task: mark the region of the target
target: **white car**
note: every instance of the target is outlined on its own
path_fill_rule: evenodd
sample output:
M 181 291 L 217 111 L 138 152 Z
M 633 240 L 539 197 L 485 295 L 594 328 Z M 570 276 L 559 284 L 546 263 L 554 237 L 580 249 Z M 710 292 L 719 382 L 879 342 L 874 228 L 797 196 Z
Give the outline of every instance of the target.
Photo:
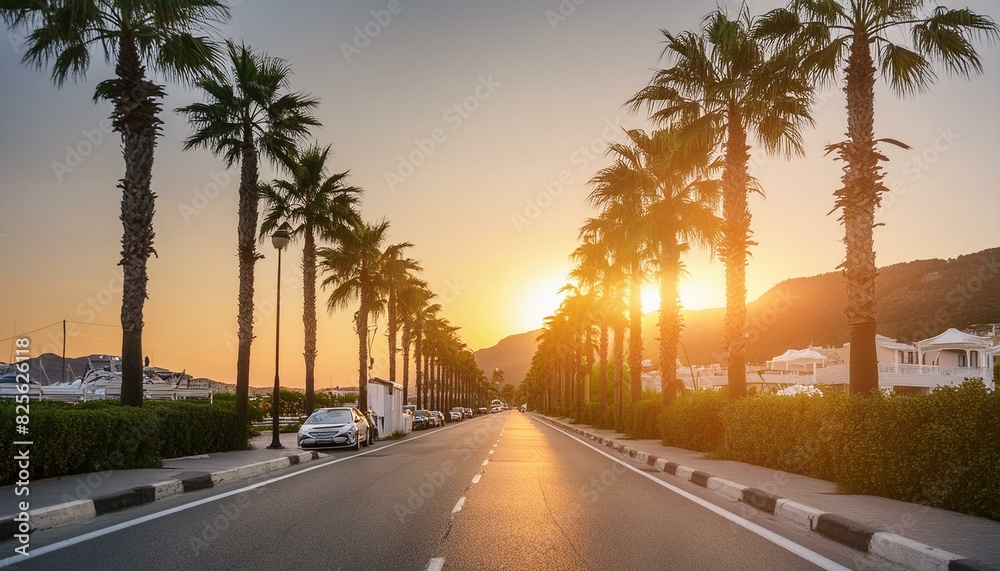
M 501 412 L 501 408 L 496 406 L 495 406 L 490 409 L 490 413 L 497 413 Z
M 300 449 L 350 447 L 358 450 L 372 443 L 374 435 L 366 418 L 356 409 L 349 407 L 333 407 L 318 409 L 311 414 L 299 429 L 297 440 Z

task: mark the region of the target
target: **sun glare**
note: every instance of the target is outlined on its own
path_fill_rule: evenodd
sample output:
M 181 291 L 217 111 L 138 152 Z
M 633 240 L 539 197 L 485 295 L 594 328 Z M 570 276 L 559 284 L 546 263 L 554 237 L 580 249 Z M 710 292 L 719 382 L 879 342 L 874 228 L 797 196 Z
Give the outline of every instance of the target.
M 687 281 L 682 281 L 679 288 L 679 297 L 683 309 L 692 310 L 698 310 L 716 307 L 723 307 L 725 303 L 724 291 L 720 288 L 700 283 L 694 283 Z M 657 284 L 650 284 L 643 287 L 641 294 L 643 312 L 647 313 L 659 310 L 661 301 Z

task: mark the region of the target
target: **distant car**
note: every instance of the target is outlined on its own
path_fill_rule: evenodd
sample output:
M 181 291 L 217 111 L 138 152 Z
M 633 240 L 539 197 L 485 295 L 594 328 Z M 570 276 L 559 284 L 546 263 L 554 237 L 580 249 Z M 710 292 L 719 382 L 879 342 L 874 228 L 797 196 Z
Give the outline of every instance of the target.
M 430 411 L 434 417 L 436 421 L 436 426 L 443 426 L 445 423 L 445 417 L 443 413 L 439 411 Z
M 472 408 L 466 408 L 464 409 L 465 413 L 464 417 L 467 418 L 471 418 L 474 416 L 474 412 Z
M 420 409 L 413 412 L 413 430 L 429 429 L 436 425 L 436 421 L 430 411 Z
M 491 408 L 489 412 L 492 414 L 498 413 L 501 412 L 501 408 L 497 406 L 495 406 Z
M 451 421 L 461 421 L 467 418 L 466 414 L 466 410 L 462 407 L 453 407 L 450 412 L 451 417 Z
M 479 407 L 477 410 L 478 414 L 486 414 L 489 412 L 487 408 L 485 407 Z
M 323 448 L 350 447 L 359 450 L 370 443 L 371 429 L 368 422 L 360 412 L 350 407 L 332 407 L 318 409 L 309 416 L 299 429 L 297 440 L 300 449 Z

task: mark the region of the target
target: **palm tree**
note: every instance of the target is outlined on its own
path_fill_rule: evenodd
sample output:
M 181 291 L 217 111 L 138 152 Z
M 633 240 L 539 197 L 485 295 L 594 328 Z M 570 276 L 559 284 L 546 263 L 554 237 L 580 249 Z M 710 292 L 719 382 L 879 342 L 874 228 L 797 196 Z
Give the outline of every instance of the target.
M 418 309 L 413 315 L 414 356 L 415 368 L 415 389 L 417 393 L 417 408 L 425 408 L 429 407 L 428 398 L 429 389 L 426 363 L 428 359 L 429 351 L 425 351 L 426 342 L 430 324 L 437 319 L 437 314 L 441 309 L 440 304 L 429 304 L 430 299 L 434 296 L 428 296 L 424 301 L 418 304 Z
M 396 299 L 396 312 L 402 324 L 402 333 L 401 337 L 403 364 L 402 378 L 404 403 L 408 403 L 409 389 L 410 350 L 415 341 L 419 344 L 419 328 L 418 317 L 433 297 L 433 293 L 428 289 L 426 282 L 411 276 L 399 289 Z M 416 361 L 419 365 L 421 357 L 419 351 L 414 356 Z M 419 398 L 419 384 L 416 389 Z
M 680 278 L 684 270 L 682 255 L 688 251 L 692 243 L 705 247 L 715 243 L 721 221 L 715 215 L 719 194 L 719 181 L 708 178 L 719 168 L 719 161 L 714 159 L 712 146 L 699 147 L 684 142 L 687 136 L 682 128 L 674 127 L 654 132 L 651 137 L 640 131 L 629 131 L 629 135 L 636 147 L 641 149 L 651 181 L 647 209 L 648 227 L 657 257 L 656 261 L 660 285 L 659 344 L 662 396 L 664 404 L 669 404 L 677 395 L 676 367 L 677 351 L 682 326 L 678 296 Z
M 721 8 L 705 17 L 701 31 L 675 34 L 662 30 L 667 43 L 663 53 L 674 65 L 656 72 L 650 84 L 628 101 L 634 110 L 645 105 L 653 112 L 652 118 L 662 123 L 679 123 L 692 126 L 692 143 L 702 145 L 702 136 L 724 147 L 723 194 L 723 223 L 719 254 L 726 266 L 726 344 L 728 355 L 728 379 L 730 399 L 746 395 L 745 353 L 746 295 L 745 272 L 749 247 L 753 245 L 747 196 L 757 186 L 748 173 L 749 158 L 748 135 L 752 133 L 767 153 L 802 154 L 801 127 L 813 123 L 808 110 L 813 91 L 805 75 L 798 69 L 794 50 L 790 48 L 768 52 L 763 43 L 750 34 L 754 24 L 744 4 L 738 19 L 730 19 Z
M 382 278 L 385 282 L 387 297 L 387 328 L 389 359 L 389 381 L 395 384 L 396 376 L 396 358 L 399 323 L 397 316 L 397 304 L 399 291 L 406 286 L 407 282 L 413 278 L 413 272 L 418 272 L 422 270 L 421 266 L 415 260 L 403 257 L 403 249 L 393 250 L 392 257 L 386 259 Z
M 12 30 L 24 30 L 27 34 L 24 63 L 40 68 L 52 63 L 52 80 L 61 87 L 69 77 L 83 80 L 89 67 L 92 49 L 101 52 L 105 60 L 115 64 L 115 78 L 99 83 L 94 98 L 113 102 L 113 129 L 121 134 L 126 173 L 117 186 L 122 189 L 121 218 L 123 226 L 122 248 L 123 288 L 121 314 L 122 336 L 122 403 L 131 406 L 142 406 L 143 353 L 142 348 L 143 311 L 147 293 L 147 260 L 154 253 L 152 221 L 155 197 L 151 184 L 154 150 L 159 129 L 160 99 L 166 95 L 163 86 L 155 84 L 146 76 L 147 68 L 168 78 L 188 82 L 215 66 L 219 51 L 206 35 L 214 23 L 221 23 L 229 18 L 228 7 L 216 0 L 175 0 L 167 2 L 68 0 L 57 3 L 1 0 L 0 15 Z
M 588 182 L 593 188 L 587 200 L 603 209 L 598 218 L 604 221 L 608 238 L 616 243 L 617 261 L 622 267 L 628 280 L 629 346 L 629 370 L 632 402 L 636 402 L 641 399 L 642 336 L 641 329 L 642 308 L 641 290 L 646 280 L 651 256 L 648 234 L 641 226 L 646 213 L 644 199 L 648 191 L 643 187 L 649 182 L 645 174 L 645 166 L 641 152 L 627 144 L 615 142 L 610 144 L 606 154 L 614 157 L 614 162 L 594 175 Z
M 836 151 L 845 164 L 841 188 L 835 191 L 835 207 L 842 210 L 841 219 L 845 227 L 846 258 L 843 265 L 848 294 L 845 311 L 849 326 L 851 349 L 850 368 L 850 391 L 867 396 L 878 387 L 876 347 L 876 270 L 873 240 L 874 216 L 885 188 L 880 161 L 885 160 L 876 147 L 879 141 L 909 148 L 893 139 L 874 139 L 874 92 L 877 64 L 882 76 L 898 96 L 924 91 L 936 78 L 932 63 L 939 62 L 951 73 L 966 77 L 982 71 L 982 64 L 972 42 L 980 36 L 992 42 L 998 35 L 998 28 L 992 19 L 967 9 L 950 9 L 935 5 L 929 9 L 925 0 L 853 0 L 847 4 L 836 0 L 794 0 L 787 9 L 774 10 L 763 17 L 757 31 L 759 37 L 783 40 L 782 44 L 804 47 L 803 68 L 813 72 L 819 81 L 833 80 L 842 69 L 847 103 L 847 140 L 827 147 L 827 152 Z M 896 41 L 908 32 L 912 40 L 910 47 Z
M 609 202 L 599 216 L 587 220 L 581 230 L 581 236 L 593 235 L 607 251 L 609 258 L 608 272 L 605 277 L 607 318 L 613 341 L 611 357 L 613 400 L 615 418 L 620 420 L 622 412 L 622 384 L 624 373 L 624 342 L 627 323 L 625 294 L 627 289 L 627 279 L 628 259 L 636 253 L 631 246 L 633 226 L 626 226 L 616 212 L 622 209 L 620 204 Z
M 309 128 L 321 124 L 311 114 L 318 104 L 318 100 L 299 93 L 287 93 L 291 69 L 284 60 L 253 52 L 249 47 L 228 41 L 230 68 L 227 72 L 203 76 L 196 84 L 206 93 L 206 102 L 193 104 L 177 109 L 186 116 L 194 131 L 185 141 L 184 149 L 204 147 L 223 158 L 229 167 L 240 161 L 241 169 L 239 194 L 237 239 L 239 267 L 237 376 L 236 380 L 237 412 L 241 422 L 247 422 L 250 357 L 250 348 L 253 337 L 254 266 L 259 256 L 256 247 L 258 216 L 258 160 L 260 155 L 280 164 L 289 164 L 298 143 L 308 134 Z
M 585 229 L 580 232 L 581 243 L 570 256 L 578 263 L 570 273 L 570 277 L 597 294 L 595 310 L 599 328 L 598 371 L 599 386 L 598 399 L 598 415 L 603 416 L 606 410 L 608 397 L 607 388 L 609 377 L 608 359 L 609 347 L 609 330 L 611 321 L 610 298 L 615 287 L 612 282 L 615 271 L 612 261 L 609 245 L 603 242 L 599 234 L 593 230 Z
M 367 341 L 370 318 L 377 317 L 385 307 L 384 297 L 386 290 L 385 283 L 382 277 L 386 260 L 398 256 L 398 252 L 413 245 L 406 243 L 395 244 L 383 248 L 390 224 L 384 220 L 375 224 L 355 223 L 352 231 L 341 238 L 335 247 L 322 248 L 319 252 L 321 270 L 328 275 L 322 283 L 323 287 L 332 286 L 333 290 L 328 298 L 327 307 L 330 312 L 347 308 L 353 301 L 358 300 L 358 309 L 355 315 L 355 325 L 359 343 L 359 410 L 368 410 L 367 391 L 369 350 Z
M 322 148 L 315 144 L 302 151 L 296 151 L 286 166 L 292 175 L 291 180 L 278 180 L 261 184 L 260 192 L 268 207 L 261 225 L 260 236 L 265 238 L 282 225 L 287 224 L 292 239 L 301 236 L 304 240 L 302 257 L 305 378 L 305 414 L 311 413 L 314 407 L 316 343 L 317 331 L 316 304 L 316 238 L 336 241 L 350 231 L 359 219 L 356 208 L 362 189 L 346 185 L 348 171 L 327 176 L 327 164 L 330 153 L 330 145 Z

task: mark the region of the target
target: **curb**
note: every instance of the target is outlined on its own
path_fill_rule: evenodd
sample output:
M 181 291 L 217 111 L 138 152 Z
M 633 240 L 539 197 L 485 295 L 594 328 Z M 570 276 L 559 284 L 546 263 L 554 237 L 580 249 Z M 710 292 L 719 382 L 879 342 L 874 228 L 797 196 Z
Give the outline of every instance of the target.
M 17 535 L 83 521 L 105 514 L 164 499 L 187 492 L 205 489 L 241 480 L 319 458 L 320 453 L 313 451 L 292 454 L 279 458 L 210 473 L 189 472 L 180 474 L 183 478 L 165 480 L 89 499 L 73 501 L 28 511 L 28 522 L 19 521 L 17 516 L 0 517 L 0 540 L 11 539 Z M 21 531 L 22 525 L 27 525 L 27 531 Z
M 885 531 L 875 528 L 833 513 L 829 513 L 759 489 L 750 487 L 643 452 L 637 451 L 618 441 L 602 437 L 587 431 L 541 415 L 536 415 L 540 420 L 582 436 L 646 464 L 658 471 L 670 474 L 715 492 L 729 500 L 739 502 L 784 521 L 797 525 L 866 554 L 870 554 L 917 571 L 983 571 L 995 568 L 980 562 Z

